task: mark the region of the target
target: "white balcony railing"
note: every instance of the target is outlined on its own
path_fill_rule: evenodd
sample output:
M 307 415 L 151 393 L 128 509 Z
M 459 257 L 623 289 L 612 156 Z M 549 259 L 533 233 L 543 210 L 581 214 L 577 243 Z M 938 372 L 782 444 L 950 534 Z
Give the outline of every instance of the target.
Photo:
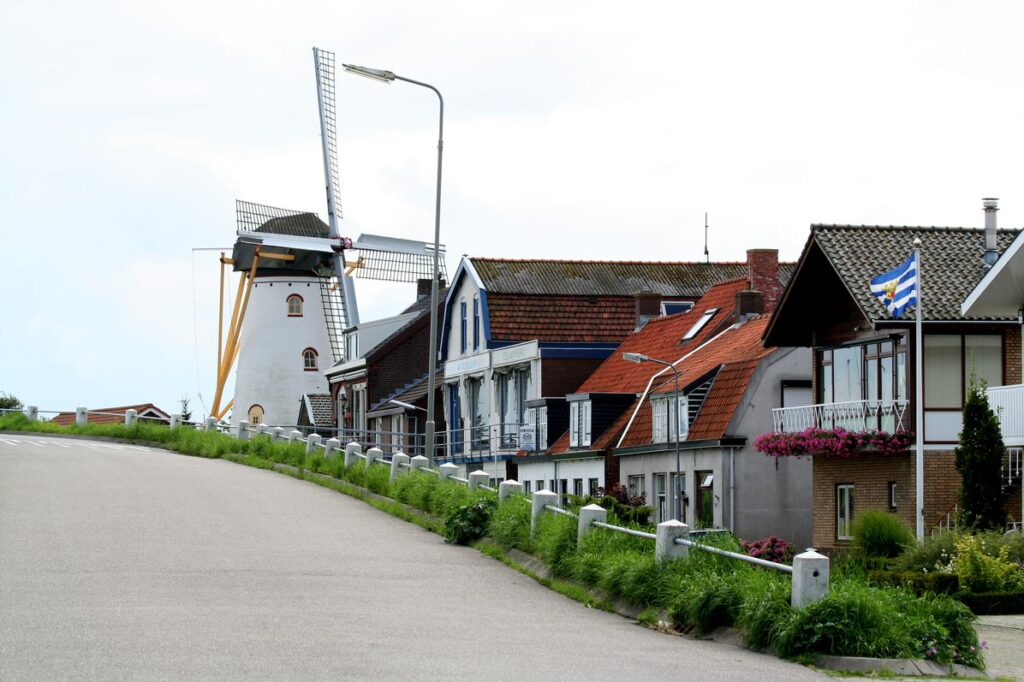
M 1008 446 L 1024 446 L 1024 385 L 1011 385 L 1007 386 L 988 387 L 987 391 L 990 407 L 999 419 L 1004 444 Z
M 904 400 L 892 401 L 862 400 L 773 409 L 773 425 L 776 433 L 791 433 L 800 432 L 810 428 L 833 429 L 843 429 L 849 431 L 881 431 L 889 433 L 909 430 L 907 411 L 908 401 Z

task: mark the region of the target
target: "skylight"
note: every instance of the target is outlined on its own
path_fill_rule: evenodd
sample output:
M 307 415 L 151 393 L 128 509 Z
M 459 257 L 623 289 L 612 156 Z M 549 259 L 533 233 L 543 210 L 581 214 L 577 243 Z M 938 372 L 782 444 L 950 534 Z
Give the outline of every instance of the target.
M 718 309 L 708 309 L 703 314 L 699 320 L 689 329 L 682 339 L 684 341 L 692 340 L 704 327 L 708 322 L 718 311 Z
M 661 301 L 661 312 L 663 316 L 671 315 L 688 311 L 693 308 L 693 303 L 689 301 Z

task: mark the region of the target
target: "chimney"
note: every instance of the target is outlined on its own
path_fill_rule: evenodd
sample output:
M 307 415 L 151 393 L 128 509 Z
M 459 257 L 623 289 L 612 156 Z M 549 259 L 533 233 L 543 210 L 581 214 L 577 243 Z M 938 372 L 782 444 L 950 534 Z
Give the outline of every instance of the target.
M 987 267 L 991 267 L 995 263 L 999 256 L 997 249 L 997 224 L 998 198 L 983 198 L 983 204 L 985 215 L 985 252 L 982 259 Z
M 425 278 L 421 279 L 418 279 L 416 283 L 417 287 L 417 301 L 423 300 L 431 295 L 431 288 L 432 280 L 429 278 Z
M 748 279 L 750 290 L 761 293 L 763 297 L 763 306 L 761 312 L 773 310 L 782 292 L 782 288 L 778 276 L 778 249 L 752 249 L 747 251 Z
M 752 315 L 758 315 L 764 313 L 765 303 L 765 299 L 764 295 L 761 291 L 747 290 L 736 293 L 736 315 L 741 320 L 746 320 Z
M 635 329 L 638 330 L 644 327 L 648 321 L 659 316 L 661 312 L 661 295 L 648 290 L 645 290 L 634 294 L 635 306 L 635 316 L 636 324 Z

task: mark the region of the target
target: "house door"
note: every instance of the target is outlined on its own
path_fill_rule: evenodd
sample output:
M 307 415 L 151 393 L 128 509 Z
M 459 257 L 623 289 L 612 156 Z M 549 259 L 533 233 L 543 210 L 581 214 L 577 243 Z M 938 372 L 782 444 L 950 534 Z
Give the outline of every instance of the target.
M 713 486 L 714 478 L 713 472 L 709 471 L 703 471 L 701 472 L 696 472 L 696 480 L 698 485 L 697 494 L 697 522 L 700 527 L 714 527 L 714 490 Z
M 460 405 L 458 384 L 449 385 L 449 411 L 450 415 L 449 430 L 449 441 L 451 445 L 451 454 L 461 453 L 463 450 Z

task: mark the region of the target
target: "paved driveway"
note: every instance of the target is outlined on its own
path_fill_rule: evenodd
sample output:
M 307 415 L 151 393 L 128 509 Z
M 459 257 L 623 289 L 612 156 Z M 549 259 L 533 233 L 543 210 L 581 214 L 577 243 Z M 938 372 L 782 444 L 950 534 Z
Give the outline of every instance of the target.
M 564 598 L 471 549 L 446 545 L 439 537 L 340 494 L 267 471 L 132 446 L 44 437 L 0 436 L 0 680 L 107 679 L 556 679 L 821 680 L 821 676 L 803 667 L 733 647 L 652 632 L 618 616 L 596 611 Z

